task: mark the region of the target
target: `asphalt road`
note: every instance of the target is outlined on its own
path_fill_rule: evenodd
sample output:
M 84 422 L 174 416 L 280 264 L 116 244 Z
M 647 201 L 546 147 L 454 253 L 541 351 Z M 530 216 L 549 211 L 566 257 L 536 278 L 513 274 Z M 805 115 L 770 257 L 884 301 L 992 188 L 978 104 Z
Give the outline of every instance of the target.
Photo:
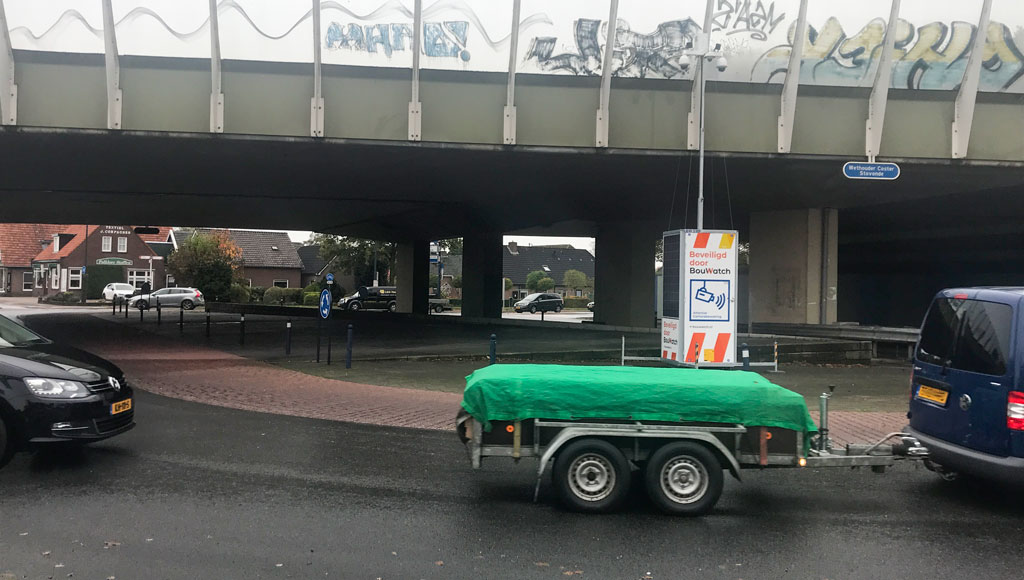
M 1024 500 L 1012 491 L 943 483 L 927 471 L 904 464 L 884 475 L 846 470 L 746 472 L 744 483 L 729 481 L 717 511 L 702 519 L 669 518 L 656 513 L 638 492 L 621 513 L 591 517 L 562 511 L 546 482 L 539 503 L 531 503 L 533 464 L 494 460 L 478 473 L 471 470 L 462 447 L 451 433 L 383 428 L 238 411 L 189 403 L 140 392 L 137 397 L 137 429 L 123 436 L 80 450 L 20 455 L 0 473 L 0 578 L 219 578 L 584 578 L 619 579 L 704 577 L 717 578 L 1016 578 L 1023 566 Z

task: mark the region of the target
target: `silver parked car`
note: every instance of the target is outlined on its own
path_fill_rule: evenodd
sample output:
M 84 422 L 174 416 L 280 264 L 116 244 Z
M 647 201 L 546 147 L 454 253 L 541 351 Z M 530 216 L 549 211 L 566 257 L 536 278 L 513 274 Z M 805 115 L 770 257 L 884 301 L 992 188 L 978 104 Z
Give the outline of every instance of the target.
M 161 307 L 180 307 L 186 310 L 190 310 L 205 303 L 203 295 L 198 289 L 187 287 L 165 288 L 150 293 L 132 297 L 129 301 L 129 306 L 145 310 L 155 306 L 158 301 Z

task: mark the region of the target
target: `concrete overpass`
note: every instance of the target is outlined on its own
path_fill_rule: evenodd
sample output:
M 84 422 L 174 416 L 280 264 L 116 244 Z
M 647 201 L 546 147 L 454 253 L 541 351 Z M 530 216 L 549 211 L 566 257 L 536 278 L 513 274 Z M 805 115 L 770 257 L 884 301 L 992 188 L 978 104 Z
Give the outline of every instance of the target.
M 687 40 L 709 28 L 732 63 L 724 74 L 711 70 L 705 99 L 707 135 L 707 228 L 737 228 L 750 244 L 754 320 L 792 322 L 851 320 L 890 322 L 937 285 L 1015 281 L 1024 264 L 1024 204 L 1019 193 L 1024 177 L 1024 56 L 1009 30 L 1024 23 L 1024 11 L 1008 0 L 959 3 L 956 10 L 874 1 L 852 10 L 813 0 L 759 3 L 699 1 L 667 9 L 614 0 L 545 9 L 516 1 L 488 3 L 383 3 L 378 10 L 358 14 L 333 2 L 285 2 L 282 33 L 257 17 L 251 1 L 185 2 L 177 14 L 162 14 L 140 1 L 40 9 L 5 0 L 2 116 L 0 151 L 4 221 L 155 223 L 318 230 L 404 242 L 405 285 L 426 286 L 426 240 L 465 236 L 465 312 L 477 315 L 497 314 L 502 232 L 597 236 L 599 321 L 637 325 L 652 324 L 650 259 L 661 230 L 695 226 L 696 116 L 700 104 L 693 71 L 679 65 Z M 903 174 L 893 182 L 845 180 L 840 170 L 845 161 L 870 159 L 900 162 Z M 282 52 L 247 53 L 248 35 Z M 604 51 L 610 20 L 617 20 L 615 51 Z M 497 32 L 494 17 L 507 7 L 507 29 Z

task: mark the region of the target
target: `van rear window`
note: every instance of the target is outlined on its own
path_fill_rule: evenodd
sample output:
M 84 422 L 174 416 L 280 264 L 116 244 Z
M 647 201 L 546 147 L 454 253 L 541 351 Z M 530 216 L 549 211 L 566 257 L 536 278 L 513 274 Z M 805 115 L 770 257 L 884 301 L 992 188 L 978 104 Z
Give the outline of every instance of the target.
M 919 360 L 964 371 L 999 376 L 1005 374 L 1012 321 L 1012 309 L 1009 305 L 984 301 L 941 298 L 935 301 L 928 312 L 921 334 L 917 355 Z

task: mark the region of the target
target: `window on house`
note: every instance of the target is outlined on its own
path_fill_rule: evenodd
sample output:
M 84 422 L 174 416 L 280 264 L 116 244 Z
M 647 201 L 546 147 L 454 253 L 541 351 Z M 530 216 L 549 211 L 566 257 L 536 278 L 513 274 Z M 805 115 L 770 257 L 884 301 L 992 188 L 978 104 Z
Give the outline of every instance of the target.
M 288 288 L 288 280 L 275 280 L 274 279 L 273 284 L 275 287 L 284 288 Z
M 60 283 L 59 266 L 55 264 L 49 266 L 50 281 L 50 285 L 51 289 L 59 289 Z
M 119 253 L 123 253 L 127 252 L 127 237 L 118 237 L 117 250 Z
M 42 288 L 44 283 L 45 276 L 45 272 L 42 266 L 35 266 L 33 270 L 34 274 L 34 280 L 35 288 Z
M 248 280 L 247 278 L 247 283 L 250 288 L 252 287 L 252 280 L 250 277 Z
M 102 252 L 112 252 L 112 240 L 111 236 L 102 236 Z
M 167 274 L 166 279 L 165 287 L 172 288 L 177 286 L 176 283 L 174 276 Z
M 82 286 L 82 276 L 80 268 L 68 268 L 68 290 L 80 290 Z
M 30 271 L 23 272 L 23 292 L 30 292 L 33 290 L 35 283 L 35 279 L 34 272 Z
M 136 288 L 141 288 L 144 282 L 149 281 L 149 270 L 128 270 L 128 283 L 132 285 Z

